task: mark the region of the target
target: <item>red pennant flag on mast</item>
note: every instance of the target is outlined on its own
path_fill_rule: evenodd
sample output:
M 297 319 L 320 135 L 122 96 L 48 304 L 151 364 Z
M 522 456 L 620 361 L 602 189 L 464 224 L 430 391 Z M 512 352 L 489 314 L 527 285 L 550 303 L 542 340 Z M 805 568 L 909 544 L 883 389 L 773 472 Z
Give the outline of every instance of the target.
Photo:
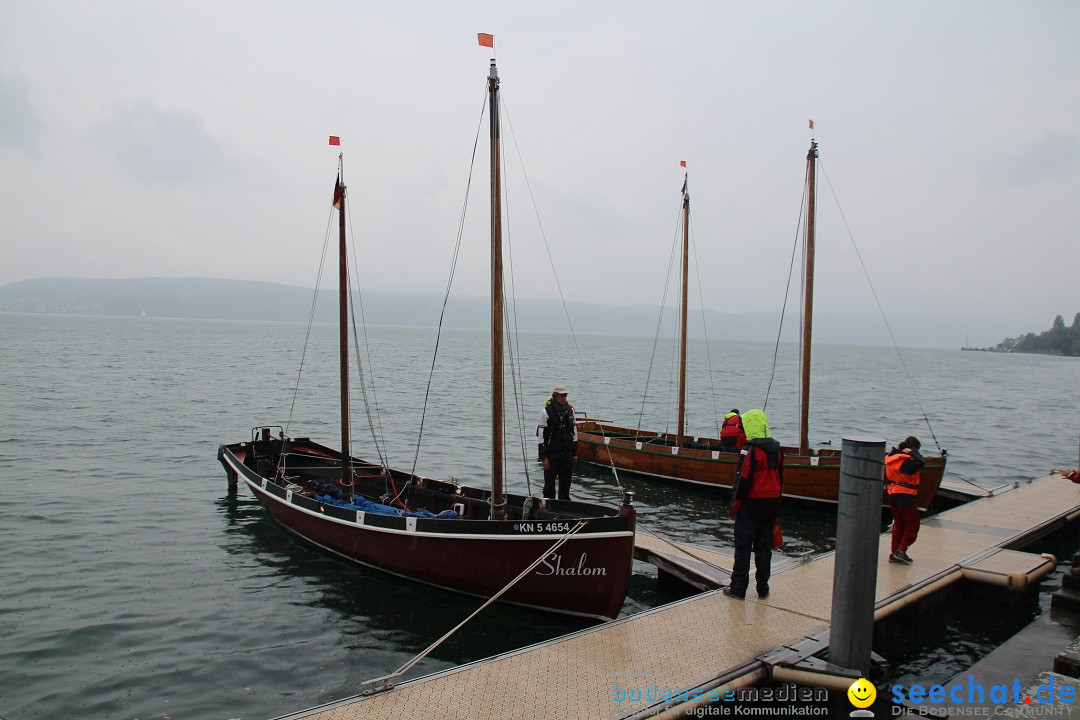
M 680 161 L 680 167 L 686 168 L 687 164 L 685 160 L 681 160 L 683 161 Z
M 329 145 L 334 146 L 340 146 L 340 136 L 329 136 Z
M 809 129 L 813 130 L 814 128 L 814 121 L 811 119 L 809 119 Z
M 484 47 L 493 48 L 493 35 L 486 33 L 478 33 L 477 36 L 479 45 Z

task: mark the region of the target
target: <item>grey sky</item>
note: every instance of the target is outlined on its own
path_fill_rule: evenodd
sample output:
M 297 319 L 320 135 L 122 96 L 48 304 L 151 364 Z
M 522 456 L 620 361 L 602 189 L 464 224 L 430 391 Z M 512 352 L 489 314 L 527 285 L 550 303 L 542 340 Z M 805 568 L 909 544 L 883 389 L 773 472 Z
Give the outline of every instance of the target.
M 514 145 L 519 148 L 563 290 L 572 301 L 659 303 L 679 209 L 682 159 L 689 163 L 694 239 L 705 306 L 722 311 L 778 311 L 799 213 L 810 117 L 814 119 L 824 175 L 820 186 L 816 306 L 821 312 L 877 312 L 838 210 L 850 227 L 887 314 L 894 316 L 983 315 L 1016 320 L 1016 332 L 1048 328 L 1053 315 L 1080 312 L 1080 42 L 1080 2 L 544 2 L 71 2 L 0 2 L 0 283 L 41 276 L 105 277 L 186 276 L 250 279 L 314 286 L 337 160 L 326 136 L 340 134 L 366 287 L 438 292 L 445 284 L 482 103 L 490 50 L 477 46 L 476 31 L 494 33 L 507 113 L 508 195 L 516 290 L 520 297 L 558 296 Z M 457 287 L 463 294 L 486 294 L 486 150 L 481 143 Z

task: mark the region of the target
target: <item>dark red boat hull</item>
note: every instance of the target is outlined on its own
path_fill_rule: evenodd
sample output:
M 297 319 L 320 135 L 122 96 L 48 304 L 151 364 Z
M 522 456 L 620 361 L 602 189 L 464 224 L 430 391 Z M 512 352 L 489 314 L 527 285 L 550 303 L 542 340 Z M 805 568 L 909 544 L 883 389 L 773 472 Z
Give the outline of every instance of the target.
M 553 553 L 546 552 L 577 523 L 573 520 L 498 521 L 459 519 L 433 519 L 379 515 L 321 505 L 258 475 L 225 446 L 220 455 L 226 470 L 237 474 L 260 502 L 283 526 L 307 541 L 346 559 L 409 579 L 481 597 L 493 597 L 539 557 L 544 560 L 501 597 L 501 601 L 582 618 L 607 620 L 617 617 L 624 600 L 632 570 L 634 523 L 632 508 L 628 514 L 583 519 L 584 526 Z

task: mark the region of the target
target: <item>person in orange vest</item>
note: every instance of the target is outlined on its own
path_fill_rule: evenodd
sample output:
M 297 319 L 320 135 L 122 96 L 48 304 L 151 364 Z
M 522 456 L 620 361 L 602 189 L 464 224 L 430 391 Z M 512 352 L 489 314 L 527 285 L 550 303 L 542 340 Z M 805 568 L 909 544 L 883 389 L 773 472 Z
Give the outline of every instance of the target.
M 767 417 L 763 411 L 755 409 L 747 412 L 742 418 L 747 440 L 740 452 L 732 494 L 733 500 L 729 515 L 735 520 L 734 533 L 735 555 L 730 585 L 722 592 L 731 597 L 744 598 L 748 587 L 751 551 L 754 557 L 757 596 L 768 597 L 774 527 L 778 514 L 782 488 L 784 456 L 780 444 L 770 436 Z
M 921 444 L 919 440 L 913 436 L 909 436 L 884 457 L 888 499 L 893 519 L 889 562 L 910 565 L 914 561 L 905 552 L 916 540 L 920 525 L 920 519 L 917 498 L 920 480 L 920 472 L 925 463 L 919 451 Z
M 721 449 L 725 452 L 740 452 L 746 441 L 746 437 L 740 415 L 738 409 L 732 409 L 725 417 L 721 427 L 720 433 Z

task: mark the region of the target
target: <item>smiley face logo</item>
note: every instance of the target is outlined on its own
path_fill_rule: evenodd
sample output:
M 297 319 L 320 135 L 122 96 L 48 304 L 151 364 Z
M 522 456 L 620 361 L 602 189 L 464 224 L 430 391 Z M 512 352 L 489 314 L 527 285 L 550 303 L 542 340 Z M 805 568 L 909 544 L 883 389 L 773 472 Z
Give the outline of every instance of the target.
M 876 687 L 864 678 L 860 678 L 851 684 L 847 692 L 849 700 L 854 707 L 859 708 L 866 708 L 873 704 L 876 698 Z

